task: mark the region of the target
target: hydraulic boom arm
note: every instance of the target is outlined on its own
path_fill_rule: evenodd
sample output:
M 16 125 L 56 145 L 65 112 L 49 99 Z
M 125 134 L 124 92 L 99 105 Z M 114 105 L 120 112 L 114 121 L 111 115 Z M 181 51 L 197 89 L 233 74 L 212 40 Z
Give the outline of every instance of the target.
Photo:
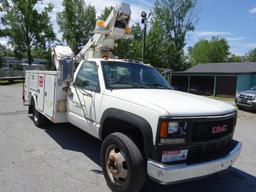
M 120 39 L 124 37 L 130 33 L 130 28 L 128 27 L 131 15 L 131 12 L 130 5 L 125 3 L 121 3 L 120 5 L 114 8 L 105 22 L 101 21 L 97 21 L 95 33 L 93 36 L 84 47 L 76 57 L 77 60 L 80 61 L 84 59 L 93 58 L 99 58 L 105 56 L 112 57 L 112 51 L 115 47 L 115 42 Z

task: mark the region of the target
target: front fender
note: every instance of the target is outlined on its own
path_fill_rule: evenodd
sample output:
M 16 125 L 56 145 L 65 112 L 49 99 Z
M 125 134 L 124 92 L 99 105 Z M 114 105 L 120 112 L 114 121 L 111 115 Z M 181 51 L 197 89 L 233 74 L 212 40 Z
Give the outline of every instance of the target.
M 143 137 L 144 148 L 146 157 L 150 158 L 152 157 L 153 147 L 153 139 L 152 128 L 147 120 L 144 119 L 144 118 L 132 113 L 118 109 L 112 108 L 110 108 L 105 111 L 104 112 L 101 119 L 100 124 L 101 125 L 99 129 L 99 138 L 102 139 L 103 139 L 103 129 L 104 121 L 108 118 L 113 118 L 115 119 L 124 121 L 129 123 L 133 125 L 137 128 L 138 128 L 140 132 Z

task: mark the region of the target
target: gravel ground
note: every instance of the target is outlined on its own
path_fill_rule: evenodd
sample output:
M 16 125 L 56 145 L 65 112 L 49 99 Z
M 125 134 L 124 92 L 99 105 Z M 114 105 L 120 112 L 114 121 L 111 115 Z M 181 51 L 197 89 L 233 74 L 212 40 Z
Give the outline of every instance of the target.
M 77 128 L 67 124 L 53 126 L 49 129 L 44 130 L 35 127 L 32 121 L 26 114 L 27 108 L 22 106 L 21 99 L 21 85 L 13 85 L 11 86 L 0 86 L 0 192 L 71 192 L 91 192 L 89 191 L 97 192 L 110 191 L 105 182 L 99 163 L 99 154 L 101 142 L 95 139 Z M 180 192 L 191 191 L 199 192 L 203 191 L 212 192 L 256 192 L 256 166 L 255 162 L 256 158 L 256 114 L 239 110 L 239 116 L 235 134 L 235 138 L 243 143 L 243 150 L 238 160 L 233 167 L 217 176 L 213 176 L 181 184 L 166 186 L 162 186 L 149 180 L 142 191 Z

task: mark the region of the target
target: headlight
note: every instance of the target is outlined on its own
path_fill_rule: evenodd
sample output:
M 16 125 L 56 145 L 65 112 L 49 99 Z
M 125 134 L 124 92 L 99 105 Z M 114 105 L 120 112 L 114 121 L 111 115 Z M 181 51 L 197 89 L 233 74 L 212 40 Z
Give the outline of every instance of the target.
M 240 97 L 240 93 L 237 93 L 236 96 L 236 98 L 239 98 Z
M 168 134 L 173 134 L 178 132 L 179 130 L 179 123 L 177 122 L 169 122 L 168 125 Z
M 180 138 L 185 136 L 187 132 L 187 122 L 169 121 L 165 121 L 165 120 L 161 122 L 160 127 L 160 137 L 163 138 L 167 139 L 168 138 L 172 139 L 173 138 Z

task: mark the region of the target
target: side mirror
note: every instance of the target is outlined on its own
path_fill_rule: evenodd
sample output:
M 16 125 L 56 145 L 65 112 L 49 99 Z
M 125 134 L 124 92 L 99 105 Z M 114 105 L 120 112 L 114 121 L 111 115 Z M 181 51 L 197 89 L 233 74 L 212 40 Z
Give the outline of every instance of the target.
M 63 58 L 65 59 L 61 60 L 62 69 L 63 71 L 62 75 L 63 75 L 62 79 L 63 81 L 67 80 L 71 80 L 72 82 L 74 71 L 74 59 L 72 58 Z

